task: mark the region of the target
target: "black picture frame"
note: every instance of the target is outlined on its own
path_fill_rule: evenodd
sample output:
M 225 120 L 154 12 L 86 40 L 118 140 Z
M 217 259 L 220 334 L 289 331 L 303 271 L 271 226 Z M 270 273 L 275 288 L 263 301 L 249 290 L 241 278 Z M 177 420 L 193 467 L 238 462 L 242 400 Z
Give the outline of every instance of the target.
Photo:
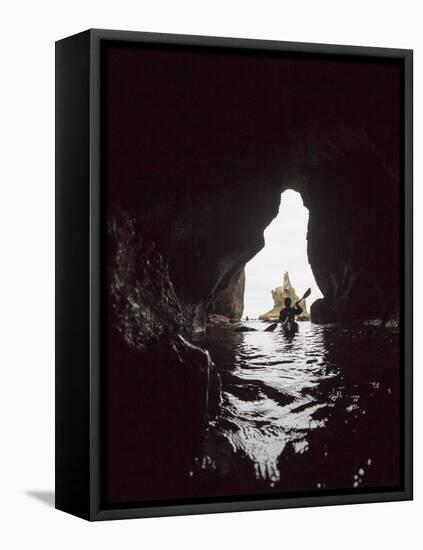
M 92 29 L 56 42 L 56 508 L 88 520 L 98 520 L 300 507 L 408 500 L 412 499 L 412 335 L 413 331 L 412 304 L 412 139 L 413 50 L 222 38 Z M 325 494 L 276 498 L 235 498 L 216 501 L 165 503 L 108 507 L 103 505 L 101 496 L 102 478 L 101 468 L 102 434 L 101 364 L 102 360 L 102 294 L 104 287 L 102 275 L 102 256 L 104 249 L 103 197 L 101 192 L 102 162 L 101 146 L 104 117 L 101 107 L 102 46 L 109 41 L 193 47 L 254 50 L 261 53 L 278 51 L 327 56 L 373 57 L 379 59 L 396 59 L 402 64 L 403 140 L 402 162 L 404 190 L 402 207 L 403 243 L 402 282 L 403 286 L 402 341 L 404 373 L 402 386 L 403 410 L 403 484 L 399 490 L 375 491 L 362 490 L 349 494 Z

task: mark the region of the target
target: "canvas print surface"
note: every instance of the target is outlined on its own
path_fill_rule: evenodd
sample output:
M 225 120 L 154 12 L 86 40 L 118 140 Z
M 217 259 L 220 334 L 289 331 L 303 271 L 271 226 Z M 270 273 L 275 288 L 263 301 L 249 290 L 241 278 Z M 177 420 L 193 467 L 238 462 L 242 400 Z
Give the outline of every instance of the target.
M 104 205 L 105 339 L 102 404 L 104 412 L 103 495 L 106 505 L 294 496 L 392 490 L 402 485 L 401 321 L 402 309 L 400 267 L 402 172 L 401 64 L 387 59 L 273 53 L 231 49 L 174 47 L 141 44 L 105 43 L 102 54 L 102 184 Z

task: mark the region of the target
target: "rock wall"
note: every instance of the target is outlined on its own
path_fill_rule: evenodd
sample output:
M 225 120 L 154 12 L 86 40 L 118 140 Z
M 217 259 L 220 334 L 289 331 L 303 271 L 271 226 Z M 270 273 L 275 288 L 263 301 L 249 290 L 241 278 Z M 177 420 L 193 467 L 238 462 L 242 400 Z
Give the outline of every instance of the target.
M 215 413 L 220 397 L 220 381 L 214 365 L 208 353 L 190 343 L 186 338 L 190 333 L 190 308 L 183 305 L 177 296 L 169 276 L 167 265 L 154 245 L 145 245 L 137 230 L 135 220 L 126 214 L 111 218 L 108 234 L 108 254 L 109 258 L 108 279 L 108 325 L 114 336 L 133 352 L 134 357 L 144 353 L 143 359 L 151 360 L 150 354 L 157 358 L 157 352 L 160 347 L 160 369 L 185 371 L 184 377 L 189 381 L 189 372 L 195 363 L 195 376 L 203 377 L 202 392 L 195 383 L 190 390 L 196 394 L 195 399 L 202 402 L 203 418 Z M 142 362 L 140 355 L 133 368 L 138 368 Z M 164 360 L 168 352 L 170 360 Z M 177 358 L 173 357 L 175 351 Z M 151 354 L 151 349 L 156 350 Z
M 282 286 L 278 287 L 271 291 L 272 296 L 274 303 L 273 309 L 259 316 L 259 319 L 264 320 L 272 319 L 273 320 L 279 319 L 280 310 L 284 307 L 284 301 L 287 297 L 291 299 L 292 306 L 299 300 L 299 296 L 296 294 L 295 290 L 290 281 L 288 272 L 285 272 Z M 301 300 L 299 304 L 303 310 L 302 314 L 297 318 L 300 320 L 309 320 L 310 318 L 308 311 L 307 312 L 306 300 Z
M 222 315 L 232 320 L 240 320 L 242 316 L 244 308 L 245 275 L 245 274 L 245 269 L 239 269 L 232 275 L 226 288 L 218 292 L 210 312 L 215 315 Z
M 399 302 L 400 276 L 400 212 L 399 181 L 391 170 L 382 164 L 377 156 L 362 145 L 345 150 L 335 157 L 303 170 L 313 182 L 300 187 L 304 203 L 310 211 L 308 233 L 308 256 L 316 281 L 325 297 L 311 304 L 311 317 L 314 322 L 346 322 L 354 320 L 377 320 L 383 323 L 389 320 L 395 320 Z
M 107 363 L 107 399 L 108 437 L 112 443 L 107 446 L 108 460 L 108 499 L 113 502 L 138 499 L 141 494 L 147 499 L 160 496 L 164 498 L 175 497 L 172 491 L 177 484 L 178 476 L 187 476 L 192 464 L 188 461 L 200 451 L 201 443 L 200 434 L 208 420 L 216 414 L 220 400 L 220 377 L 208 352 L 190 343 L 188 334 L 190 310 L 179 301 L 169 277 L 166 263 L 155 247 L 143 242 L 131 217 L 124 214 L 110 219 L 108 245 Z M 143 478 L 142 471 L 150 474 Z
M 207 64 L 199 54 L 187 52 L 181 54 L 152 49 L 135 51 L 112 49 L 107 67 L 121 76 L 108 81 L 107 94 L 109 103 L 107 148 L 109 209 L 114 213 L 118 208 L 130 212 L 147 242 L 154 242 L 169 266 L 170 280 L 195 329 L 201 330 L 218 292 L 227 287 L 234 272 L 241 269 L 264 245 L 263 231 L 277 214 L 281 191 L 290 188 L 300 192 L 310 215 L 308 234 L 308 252 L 311 268 L 325 298 L 311 307 L 312 321 L 387 320 L 398 310 L 399 284 L 399 235 L 401 112 L 401 69 L 398 63 L 335 59 L 244 56 L 225 54 L 224 64 L 218 51 L 207 53 Z

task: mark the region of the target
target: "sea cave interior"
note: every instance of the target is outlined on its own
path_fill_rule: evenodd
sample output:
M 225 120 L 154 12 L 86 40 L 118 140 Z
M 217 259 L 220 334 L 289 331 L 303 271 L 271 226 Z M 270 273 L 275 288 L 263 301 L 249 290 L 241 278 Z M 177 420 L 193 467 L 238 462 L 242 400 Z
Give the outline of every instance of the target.
M 198 53 L 110 48 L 105 64 L 110 74 L 118 70 L 120 77 L 107 82 L 107 309 L 106 416 L 107 461 L 105 465 L 106 501 L 110 503 L 276 495 L 397 486 L 400 482 L 399 433 L 400 222 L 399 193 L 401 182 L 398 66 L 394 64 L 350 63 L 313 59 L 227 54 L 223 65 L 219 52 L 209 52 L 206 63 L 199 62 Z M 245 273 L 252 275 L 252 264 L 264 249 L 266 234 L 287 197 L 294 195 L 308 212 L 307 239 L 301 243 L 312 276 L 309 283 L 291 280 L 299 297 L 305 285 L 312 287 L 307 319 L 293 339 L 285 338 L 281 331 L 265 332 L 266 323 L 255 309 L 246 323 L 244 312 Z M 275 284 L 266 289 L 267 295 L 283 281 L 284 245 L 281 239 Z M 254 330 L 238 331 L 242 324 Z

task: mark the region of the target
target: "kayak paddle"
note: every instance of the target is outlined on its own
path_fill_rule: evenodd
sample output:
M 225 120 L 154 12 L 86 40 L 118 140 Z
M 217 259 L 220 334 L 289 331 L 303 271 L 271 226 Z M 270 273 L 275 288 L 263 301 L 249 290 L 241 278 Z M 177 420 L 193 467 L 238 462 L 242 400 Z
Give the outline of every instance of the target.
M 309 297 L 311 293 L 311 288 L 309 288 L 304 294 L 294 305 L 294 307 L 297 305 L 303 300 Z M 267 332 L 271 332 L 275 330 L 278 324 L 278 322 L 275 322 L 270 325 L 263 331 Z

